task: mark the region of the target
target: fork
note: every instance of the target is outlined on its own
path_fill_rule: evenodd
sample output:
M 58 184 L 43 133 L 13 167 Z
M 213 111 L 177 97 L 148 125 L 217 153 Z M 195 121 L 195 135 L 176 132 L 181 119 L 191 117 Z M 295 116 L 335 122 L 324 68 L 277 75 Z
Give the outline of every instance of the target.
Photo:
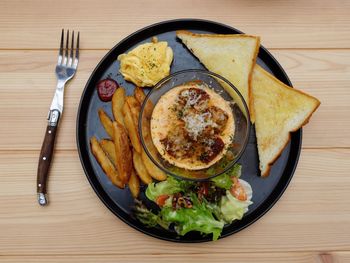
M 69 30 L 67 30 L 66 39 L 66 44 L 64 49 L 64 29 L 62 29 L 61 39 L 58 59 L 55 71 L 57 79 L 57 87 L 47 117 L 48 123 L 45 135 L 40 154 L 37 173 L 37 191 L 38 201 L 40 205 L 44 206 L 48 204 L 47 191 L 47 181 L 54 148 L 56 134 L 60 118 L 62 116 L 64 95 L 64 88 L 67 82 L 75 76 L 79 60 L 79 41 L 80 33 L 78 32 L 75 51 L 74 53 L 74 30 L 71 37 L 72 38 L 69 50 Z

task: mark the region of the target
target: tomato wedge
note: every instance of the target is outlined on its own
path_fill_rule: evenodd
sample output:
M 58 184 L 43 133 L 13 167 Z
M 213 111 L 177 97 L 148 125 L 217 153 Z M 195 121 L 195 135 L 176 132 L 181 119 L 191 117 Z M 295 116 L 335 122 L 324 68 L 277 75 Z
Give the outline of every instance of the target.
M 157 205 L 161 207 L 164 206 L 164 205 L 166 201 L 169 197 L 169 195 L 161 195 L 157 197 L 155 201 L 156 201 Z
M 232 180 L 233 180 L 233 184 L 230 190 L 231 194 L 236 198 L 241 201 L 246 201 L 247 199 L 247 195 L 245 190 L 237 178 L 238 177 L 233 177 Z

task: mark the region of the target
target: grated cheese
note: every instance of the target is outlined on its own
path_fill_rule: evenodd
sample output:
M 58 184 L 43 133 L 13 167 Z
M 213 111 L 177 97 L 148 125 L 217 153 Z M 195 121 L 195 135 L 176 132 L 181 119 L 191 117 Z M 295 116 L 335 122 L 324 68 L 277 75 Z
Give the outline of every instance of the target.
M 208 127 L 213 127 L 218 126 L 213 122 L 211 118 L 211 113 L 209 112 L 204 112 L 206 113 L 201 113 L 191 114 L 185 115 L 182 119 L 185 123 L 185 127 L 190 136 L 195 140 L 197 140 L 198 136 Z

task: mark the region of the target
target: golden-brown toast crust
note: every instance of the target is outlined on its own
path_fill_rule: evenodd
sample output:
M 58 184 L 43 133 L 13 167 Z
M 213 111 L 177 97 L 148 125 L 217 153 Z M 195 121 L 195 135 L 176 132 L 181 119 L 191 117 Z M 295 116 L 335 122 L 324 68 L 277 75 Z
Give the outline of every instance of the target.
M 314 100 L 315 101 L 315 105 L 313 109 L 310 113 L 308 117 L 304 120 L 304 122 L 299 125 L 294 129 L 290 131 L 289 132 L 286 142 L 280 150 L 272 159 L 267 165 L 268 167 L 265 171 L 261 171 L 261 175 L 262 177 L 266 177 L 270 174 L 271 167 L 274 163 L 280 156 L 291 138 L 291 132 L 294 132 L 301 128 L 304 125 L 308 123 L 312 115 L 320 105 L 320 101 L 316 98 L 312 96 L 294 88 L 290 87 L 279 80 L 266 71 L 262 68 L 260 66 L 256 65 L 257 69 L 254 70 L 260 70 L 268 77 L 274 81 L 278 82 L 281 85 L 286 88 L 290 89 L 294 91 L 302 94 Z
M 253 62 L 248 76 L 248 101 L 246 102 L 249 109 L 249 110 L 251 121 L 253 124 L 255 121 L 254 109 L 253 105 L 252 86 L 252 80 L 253 72 L 260 46 L 260 37 L 258 36 L 249 35 L 245 34 L 201 34 L 195 33 L 185 30 L 178 30 L 177 32 L 176 30 L 176 35 L 181 35 L 179 34 L 187 35 L 200 38 L 203 37 L 221 38 L 244 37 L 257 39 L 256 47 L 255 50 L 253 58 Z
M 320 101 L 316 98 L 302 91 L 291 87 L 285 84 L 275 77 L 269 73 L 260 66 L 256 64 L 257 70 L 259 70 L 267 76 L 274 81 L 275 81 L 286 88 L 297 92 L 302 94 L 314 100 L 316 103 L 317 104 L 313 112 L 312 113 L 317 109 L 320 104 Z
M 248 105 L 251 123 L 255 123 L 255 119 L 254 104 L 254 100 L 252 92 L 252 80 L 253 72 L 255 67 L 258 54 L 260 46 L 260 37 L 256 37 L 257 39 L 257 41 L 255 51 L 253 58 L 253 61 L 251 69 L 249 74 L 248 81 L 248 97 L 249 101 L 248 102 L 247 101 Z
M 176 35 L 182 34 L 187 35 L 188 35 L 196 37 L 206 37 L 221 38 L 225 38 L 240 37 L 255 38 L 259 38 L 259 37 L 251 35 L 243 34 L 203 34 L 195 33 L 185 30 L 178 30 L 176 31 Z

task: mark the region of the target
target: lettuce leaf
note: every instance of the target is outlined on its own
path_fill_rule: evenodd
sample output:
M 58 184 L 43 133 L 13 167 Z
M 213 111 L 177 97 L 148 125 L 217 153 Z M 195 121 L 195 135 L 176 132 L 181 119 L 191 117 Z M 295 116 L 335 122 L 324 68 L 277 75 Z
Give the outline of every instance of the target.
M 253 202 L 251 201 L 252 195 L 252 191 L 250 185 L 246 182 L 240 179 L 239 179 L 241 184 L 245 189 L 248 197 L 246 201 L 241 201 L 235 198 L 230 192 L 231 191 L 226 191 L 226 195 L 221 198 L 220 205 L 221 214 L 220 217 L 224 222 L 229 223 L 230 223 L 235 220 L 239 220 L 242 219 L 243 215 L 248 211 L 248 206 L 252 204 Z
M 164 228 L 167 229 L 169 228 L 169 222 L 167 222 L 161 218 L 159 214 L 155 214 L 149 210 L 139 201 L 137 201 L 135 205 L 134 211 L 135 215 L 140 222 L 149 227 L 154 227 L 157 225 L 159 225 Z
M 239 164 L 235 164 L 232 169 L 231 169 L 224 174 L 228 174 L 231 177 L 238 177 L 238 179 L 241 175 L 242 166 Z
M 237 164 L 235 165 L 234 165 L 232 169 L 231 169 L 225 173 L 211 179 L 215 186 L 228 190 L 231 188 L 232 184 L 232 182 L 231 177 L 235 176 L 236 177 L 240 177 L 241 173 L 241 165 Z
M 149 184 L 147 188 L 145 193 L 148 199 L 155 201 L 158 196 L 167 194 L 168 195 L 174 194 L 182 191 L 183 192 L 187 190 L 190 186 L 192 183 L 188 181 L 181 180 L 181 181 L 174 178 L 170 176 L 168 176 L 168 178 L 164 181 L 156 183 L 153 183 Z
M 216 186 L 227 190 L 231 188 L 232 184 L 232 181 L 229 175 L 225 173 L 223 174 L 218 176 L 211 179 L 211 180 L 214 184 Z
M 184 235 L 191 231 L 198 231 L 204 234 L 213 234 L 213 240 L 217 240 L 219 237 L 224 226 L 224 223 L 215 219 L 213 215 L 211 207 L 207 207 L 206 202 L 200 202 L 194 194 L 190 196 L 193 203 L 193 208 L 182 208 L 175 210 L 171 208 L 167 207 L 162 209 L 160 213 L 163 220 L 168 222 L 175 223 L 175 229 L 179 235 Z

